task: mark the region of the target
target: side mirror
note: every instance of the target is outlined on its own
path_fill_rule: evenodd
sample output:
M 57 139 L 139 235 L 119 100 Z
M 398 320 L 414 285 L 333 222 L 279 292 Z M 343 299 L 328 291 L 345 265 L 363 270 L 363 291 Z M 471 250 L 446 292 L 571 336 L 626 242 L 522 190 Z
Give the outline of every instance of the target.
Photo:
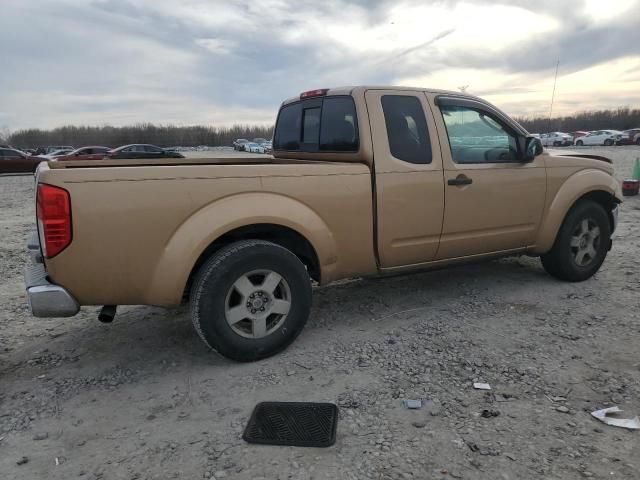
M 540 139 L 532 136 L 526 137 L 525 146 L 525 151 L 523 161 L 529 162 L 534 160 L 536 156 L 540 155 L 543 151 L 543 147 Z

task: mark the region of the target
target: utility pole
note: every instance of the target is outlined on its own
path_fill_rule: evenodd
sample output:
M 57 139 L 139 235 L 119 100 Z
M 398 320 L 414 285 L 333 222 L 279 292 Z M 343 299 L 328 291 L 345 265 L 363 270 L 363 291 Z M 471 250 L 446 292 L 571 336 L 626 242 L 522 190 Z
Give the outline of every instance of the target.
M 555 95 L 559 65 L 559 60 L 558 58 L 555 71 L 555 75 L 552 93 L 550 108 L 549 115 L 549 131 L 551 131 L 552 112 Z

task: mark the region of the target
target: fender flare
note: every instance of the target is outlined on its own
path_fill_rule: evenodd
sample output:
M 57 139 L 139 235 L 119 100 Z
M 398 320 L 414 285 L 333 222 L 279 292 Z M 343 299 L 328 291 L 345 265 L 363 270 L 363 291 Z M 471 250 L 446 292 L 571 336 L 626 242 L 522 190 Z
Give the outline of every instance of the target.
M 551 202 L 542 221 L 536 241 L 534 252 L 540 254 L 548 252 L 553 246 L 557 234 L 569 210 L 579 199 L 592 192 L 606 192 L 616 199 L 616 201 L 621 202 L 620 188 L 614 177 L 600 170 L 592 169 L 586 169 L 578 172 L 569 177 L 562 185 Z
M 190 216 L 174 231 L 157 263 L 146 296 L 146 303 L 160 305 L 176 305 L 180 303 L 186 284 L 194 266 L 201 255 L 215 240 L 235 229 L 256 224 L 274 224 L 290 228 L 306 238 L 315 250 L 321 270 L 337 261 L 337 249 L 335 240 L 329 228 L 322 218 L 308 206 L 290 197 L 278 194 L 261 192 L 247 192 L 221 198 L 204 206 Z M 160 304 L 157 299 L 163 299 Z

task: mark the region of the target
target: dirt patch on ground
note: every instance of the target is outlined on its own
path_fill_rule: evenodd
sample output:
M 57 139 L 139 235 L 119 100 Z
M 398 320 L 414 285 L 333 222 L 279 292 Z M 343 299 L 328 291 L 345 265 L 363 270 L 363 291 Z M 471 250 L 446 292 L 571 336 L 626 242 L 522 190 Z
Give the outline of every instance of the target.
M 23 290 L 24 246 L 33 224 L 33 179 L 26 177 L 0 177 L 0 470 L 2 479 L 163 479 L 168 478 L 307 479 L 414 478 L 419 479 L 640 478 L 640 433 L 605 426 L 588 415 L 594 409 L 617 404 L 631 415 L 640 414 L 640 198 L 635 196 L 624 204 L 613 248 L 599 274 L 582 284 L 560 283 L 545 274 L 537 259 L 523 257 L 403 277 L 348 282 L 316 289 L 312 316 L 305 331 L 287 351 L 273 358 L 250 364 L 232 363 L 208 351 L 193 331 L 186 310 L 123 307 L 112 326 L 96 322 L 96 309 L 88 308 L 72 319 L 38 320 L 29 316 Z M 337 443 L 327 450 L 247 445 L 240 436 L 255 403 L 266 400 L 336 402 L 340 407 Z M 618 178 L 628 175 L 639 148 L 583 149 L 614 158 Z M 421 410 L 405 410 L 403 398 L 421 398 L 425 403 Z M 474 380 L 492 384 L 492 392 L 472 390 Z

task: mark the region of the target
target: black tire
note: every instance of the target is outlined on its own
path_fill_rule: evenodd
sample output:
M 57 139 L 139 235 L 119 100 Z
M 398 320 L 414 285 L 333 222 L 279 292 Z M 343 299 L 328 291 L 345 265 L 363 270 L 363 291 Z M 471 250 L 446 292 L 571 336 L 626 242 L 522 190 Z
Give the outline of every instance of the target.
M 606 139 L 604 142 L 604 146 L 612 146 L 613 144 L 613 140 L 609 139 Z
M 553 144 L 554 147 L 557 147 L 561 145 L 561 143 L 557 141 L 554 141 Z
M 310 278 L 304 265 L 292 252 L 276 244 L 260 240 L 242 240 L 225 247 L 216 253 L 201 267 L 191 288 L 190 302 L 191 318 L 197 332 L 207 345 L 229 359 L 244 362 L 257 360 L 271 356 L 283 350 L 300 334 L 309 316 L 312 292 Z M 284 280 L 274 291 L 274 298 L 278 289 L 286 289 L 290 304 L 289 312 L 282 316 L 267 313 L 265 335 L 260 338 L 248 338 L 239 333 L 240 328 L 254 329 L 254 323 L 248 319 L 240 321 L 232 327 L 227 321 L 226 312 L 232 296 L 238 297 L 237 305 L 244 309 L 244 301 L 249 307 L 249 299 L 244 297 L 233 285 L 242 277 L 255 278 L 253 272 L 268 272 L 276 272 Z M 273 325 L 273 330 L 269 333 L 269 324 Z M 253 335 L 256 331 L 245 333 Z
M 552 249 L 547 253 L 541 256 L 543 266 L 549 274 L 561 280 L 573 282 L 585 281 L 596 273 L 604 261 L 609 249 L 611 233 L 609 219 L 605 209 L 598 203 L 588 200 L 583 200 L 575 204 L 568 213 L 557 235 Z M 599 227 L 599 240 L 593 244 L 595 254 L 580 265 L 577 259 L 578 246 L 572 246 L 571 242 L 582 225 L 585 219 L 590 225 Z
M 640 146 L 640 136 L 635 142 L 635 144 Z
M 584 141 L 578 140 L 576 143 L 577 146 L 582 146 L 584 145 L 583 142 Z

